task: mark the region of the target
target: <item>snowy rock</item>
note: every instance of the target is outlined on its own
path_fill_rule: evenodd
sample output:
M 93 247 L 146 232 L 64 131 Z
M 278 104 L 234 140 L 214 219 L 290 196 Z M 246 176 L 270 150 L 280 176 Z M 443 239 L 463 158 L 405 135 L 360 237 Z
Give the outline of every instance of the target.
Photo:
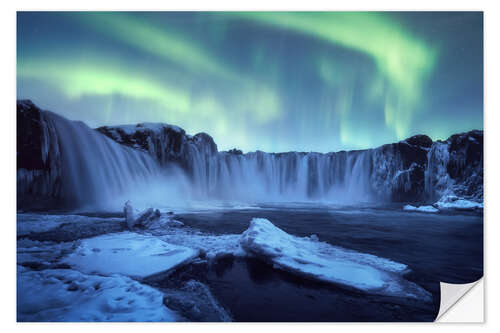
M 217 146 L 212 137 L 205 133 L 199 133 L 193 136 L 187 135 L 184 130 L 176 126 L 160 123 L 141 123 L 136 125 L 102 126 L 95 130 L 120 143 L 135 149 L 139 149 L 147 152 L 157 159 L 164 166 L 173 162 L 182 168 L 192 170 L 193 156 L 194 153 L 199 153 L 210 156 L 217 153 Z
M 68 321 L 72 322 L 89 321 L 110 321 L 114 322 L 131 321 L 175 321 L 181 319 L 176 313 L 163 305 L 163 294 L 157 290 L 124 276 L 114 275 L 107 277 L 83 274 L 74 270 L 64 269 L 33 271 L 18 267 L 17 278 L 17 321 Z
M 137 218 L 135 218 L 134 211 L 130 201 L 125 202 L 124 210 L 125 220 L 127 225 L 130 230 L 135 226 L 140 226 L 148 228 L 152 228 L 153 227 L 158 228 L 160 225 L 156 222 L 160 220 L 161 213 L 158 209 L 149 208 L 144 210 L 139 214 Z
M 406 265 L 372 255 L 357 252 L 333 246 L 328 243 L 313 241 L 308 237 L 302 238 L 290 235 L 273 225 L 270 221 L 260 218 L 253 218 L 249 227 L 242 235 L 240 241 L 241 247 L 250 255 L 254 255 L 271 263 L 275 266 L 289 272 L 312 279 L 346 286 L 370 293 L 413 298 L 429 301 L 432 297 L 429 293 L 417 285 L 406 280 L 402 277 L 408 270 Z
M 155 210 L 151 213 L 146 214 L 148 217 L 142 222 L 142 226 L 146 228 L 148 232 L 159 232 L 159 234 L 163 234 L 166 229 L 171 227 L 178 228 L 184 226 L 184 223 L 173 219 L 173 215 L 169 214 L 160 214 L 159 210 Z
M 415 211 L 429 213 L 434 213 L 439 212 L 439 209 L 436 208 L 432 206 L 420 206 L 418 207 L 410 205 L 405 205 L 403 208 L 403 210 L 408 211 Z
M 78 270 L 85 273 L 96 273 L 108 275 L 117 273 L 134 277 L 142 278 L 163 272 L 169 271 L 189 262 L 198 256 L 200 251 L 179 245 L 170 244 L 151 236 L 147 236 L 135 233 L 125 232 L 126 233 L 108 234 L 83 240 L 75 251 L 61 261 L 66 263 Z
M 235 148 L 232 149 L 227 151 L 228 154 L 241 155 L 244 153 L 240 150 Z
M 479 202 L 483 200 L 483 131 L 474 130 L 469 132 L 452 135 L 445 141 L 438 141 L 433 144 L 428 156 L 428 167 L 426 171 L 426 192 L 429 200 L 436 200 L 451 193 Z
M 447 171 L 451 179 L 455 182 L 454 193 L 461 197 L 470 198 L 475 201 L 483 201 L 483 131 L 474 130 L 469 132 L 452 135 L 447 141 L 449 148 L 449 161 L 447 167 Z
M 135 222 L 136 225 L 141 225 L 146 226 L 146 227 L 152 223 L 160 217 L 160 213 L 159 210 L 154 210 L 153 208 L 149 208 L 149 209 L 144 210 L 138 217 Z

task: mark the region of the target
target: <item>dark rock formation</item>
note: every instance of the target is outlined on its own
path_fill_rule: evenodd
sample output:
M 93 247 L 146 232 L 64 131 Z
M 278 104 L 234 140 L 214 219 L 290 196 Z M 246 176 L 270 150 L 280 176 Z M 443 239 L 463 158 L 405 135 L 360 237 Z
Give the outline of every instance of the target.
M 482 201 L 483 197 L 483 131 L 474 130 L 470 132 L 452 135 L 447 141 L 449 153 L 449 161 L 447 165 L 447 171 L 450 177 L 456 185 L 455 194 Z
M 242 155 L 244 153 L 240 150 L 235 148 L 232 149 L 227 151 L 228 154 L 238 155 Z
M 17 196 L 18 206 L 33 209 L 42 209 L 48 206 L 57 206 L 61 183 L 60 174 L 60 159 L 59 148 L 57 142 L 57 134 L 54 128 L 45 118 L 40 109 L 29 100 L 19 100 L 17 104 Z
M 427 153 L 432 145 L 432 141 L 428 136 L 422 135 L 417 135 L 397 143 L 389 144 L 373 149 L 373 181 L 375 185 L 375 192 L 385 191 L 384 189 L 390 188 L 390 201 L 421 201 L 425 200 L 425 171 L 427 167 Z
M 176 126 L 158 123 L 143 123 L 135 125 L 111 126 L 105 126 L 97 128 L 96 130 L 119 143 L 148 152 L 159 161 L 162 166 L 176 165 L 192 174 L 193 170 L 193 154 L 202 154 L 208 156 L 214 155 L 218 153 L 217 146 L 212 137 L 205 133 L 199 133 L 193 136 L 187 135 L 184 130 Z

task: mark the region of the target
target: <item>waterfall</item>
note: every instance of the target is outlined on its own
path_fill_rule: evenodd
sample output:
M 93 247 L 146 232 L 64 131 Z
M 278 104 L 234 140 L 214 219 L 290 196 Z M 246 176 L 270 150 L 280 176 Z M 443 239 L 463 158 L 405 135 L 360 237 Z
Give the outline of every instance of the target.
M 180 138 L 178 130 L 170 133 L 176 136 L 177 142 L 163 132 L 152 145 L 152 138 L 147 136 L 148 149 L 135 149 L 119 143 L 79 121 L 71 121 L 49 111 L 40 111 L 40 120 L 43 131 L 40 142 L 43 162 L 50 162 L 50 166 L 43 170 L 28 171 L 24 169 L 18 169 L 18 191 L 42 195 L 56 196 L 67 207 L 85 209 L 119 209 L 126 200 L 132 200 L 136 206 L 155 206 L 185 205 L 194 200 L 251 203 L 324 201 L 348 203 L 373 199 L 370 180 L 371 150 L 323 154 L 319 153 L 267 153 L 259 151 L 245 154 L 235 154 L 208 149 L 203 136 L 193 137 Z M 176 142 L 178 161 L 173 163 L 168 151 L 160 149 L 170 142 Z
M 49 111 L 40 111 L 40 121 L 43 132 L 40 142 L 43 161 L 51 162 L 47 169 L 35 170 L 18 169 L 18 193 L 29 193 L 37 198 L 46 195 L 57 197 L 61 206 L 68 208 L 119 210 L 125 201 L 129 199 L 140 205 L 159 204 L 166 201 L 181 200 L 188 180 L 181 171 L 174 167 L 162 168 L 159 162 L 148 153 L 119 144 L 79 121 L 71 121 Z
M 105 127 L 93 130 L 82 122 L 68 120 L 52 112 L 42 111 L 29 101 L 18 101 L 18 133 L 25 136 L 18 136 L 18 168 L 17 173 L 18 203 L 46 202 L 45 207 L 54 207 L 62 203 L 67 207 L 96 209 L 103 208 L 120 209 L 126 200 L 131 200 L 138 206 L 188 206 L 191 201 L 255 203 L 278 202 L 328 202 L 346 204 L 358 202 L 416 201 L 433 200 L 452 188 L 470 196 L 482 195 L 482 131 L 475 131 L 453 136 L 447 141 L 434 142 L 425 136 L 415 136 L 406 140 L 372 149 L 331 153 L 300 152 L 270 153 L 259 151 L 244 154 L 240 151 L 219 152 L 215 143 L 208 134 L 202 133 L 191 136 L 179 127 L 165 124 L 143 124 Z
M 439 198 L 452 188 L 453 182 L 448 173 L 447 169 L 447 165 L 449 161 L 449 144 L 441 142 L 436 142 L 428 152 L 428 162 L 425 174 L 425 190 L 427 194 L 431 199 L 436 200 Z
M 47 120 L 52 123 L 57 133 L 60 152 L 61 166 L 61 197 L 67 202 L 76 206 L 97 204 L 107 202 L 121 196 L 125 193 L 134 191 L 134 189 L 160 175 L 160 169 L 157 162 L 148 154 L 126 147 L 115 142 L 90 128 L 82 122 L 76 121 L 69 121 L 51 112 L 44 113 Z
M 332 153 L 328 154 L 291 152 L 287 153 L 266 153 L 259 151 L 240 155 L 223 152 L 210 156 L 193 153 L 194 169 L 192 180 L 192 186 L 200 198 L 241 201 L 245 202 L 324 201 L 344 202 L 349 201 L 365 201 L 371 199 L 371 188 L 369 179 L 371 164 L 370 152 L 366 151 L 346 153 Z

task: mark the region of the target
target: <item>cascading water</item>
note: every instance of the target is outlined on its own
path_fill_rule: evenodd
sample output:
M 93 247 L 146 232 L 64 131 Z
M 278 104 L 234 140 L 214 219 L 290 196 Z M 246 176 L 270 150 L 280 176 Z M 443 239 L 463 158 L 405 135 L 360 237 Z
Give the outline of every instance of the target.
M 67 202 L 76 206 L 87 204 L 97 204 L 107 202 L 122 195 L 123 193 L 132 191 L 134 186 L 147 182 L 151 179 L 160 175 L 159 165 L 147 154 L 125 147 L 94 131 L 82 122 L 69 121 L 51 112 L 46 112 L 45 116 L 54 126 L 59 138 L 59 144 L 61 155 L 61 177 L 62 181 L 61 196 Z
M 339 202 L 369 200 L 371 192 L 369 180 L 370 162 L 370 151 L 345 154 L 295 153 L 295 152 L 276 154 L 257 152 L 240 155 L 225 153 L 220 153 L 214 156 L 199 156 L 195 158 L 194 169 L 192 183 L 197 192 L 198 196 L 227 200 L 234 200 L 248 202 L 263 202 L 304 201 L 319 200 Z
M 243 154 L 239 151 L 219 152 L 212 138 L 203 132 L 191 137 L 180 128 L 164 124 L 144 124 L 108 127 L 93 130 L 83 123 L 71 121 L 48 111 L 42 111 L 29 101 L 20 101 L 18 105 L 18 131 L 31 135 L 18 141 L 18 168 L 17 175 L 18 199 L 40 201 L 44 198 L 55 199 L 75 208 L 120 209 L 126 200 L 132 200 L 137 207 L 154 206 L 186 206 L 193 201 L 254 203 L 319 201 L 346 204 L 371 201 L 412 201 L 433 200 L 456 183 L 465 190 L 481 188 L 482 164 L 467 171 L 478 176 L 468 183 L 451 179 L 447 169 L 451 158 L 449 142 L 434 142 L 425 136 L 416 136 L 400 142 L 366 150 L 331 153 L 267 153 L 259 151 Z M 470 151 L 481 153 L 482 131 L 457 136 L 453 156 L 466 160 Z M 457 162 L 457 175 L 461 164 Z
M 436 200 L 447 193 L 446 192 L 450 190 L 454 182 L 451 180 L 447 170 L 447 166 L 449 158 L 448 144 L 443 142 L 436 142 L 428 152 L 428 166 L 425 173 L 425 189 L 428 195 L 431 199 Z
M 180 163 L 170 162 L 166 152 L 155 149 L 141 150 L 131 148 L 121 144 L 77 121 L 70 121 L 52 112 L 40 111 L 40 117 L 44 130 L 41 143 L 43 159 L 50 159 L 54 165 L 48 168 L 48 173 L 58 175 L 51 182 L 43 181 L 40 187 L 45 189 L 40 194 L 57 194 L 66 207 L 89 209 L 119 209 L 126 200 L 132 200 L 137 207 L 152 205 L 156 206 L 189 205 L 192 200 L 251 203 L 282 202 L 330 201 L 343 203 L 370 200 L 372 191 L 370 183 L 371 151 L 345 152 L 324 154 L 318 153 L 265 153 L 259 151 L 241 155 L 214 151 L 198 140 L 179 146 L 178 154 L 185 159 Z M 18 188 L 31 182 L 30 175 L 21 169 L 18 173 Z M 163 133 L 158 143 L 159 148 L 169 142 L 170 138 Z
M 66 207 L 96 209 L 119 209 L 125 200 L 132 199 L 136 202 L 158 202 L 172 195 L 171 191 L 174 187 L 171 183 L 168 174 L 176 173 L 175 169 L 169 168 L 168 172 L 160 167 L 159 163 L 149 154 L 119 144 L 90 128 L 82 122 L 76 121 L 71 121 L 51 112 L 43 111 L 40 118 L 47 123 L 44 126 L 55 133 L 45 133 L 46 140 L 41 145 L 57 146 L 57 155 L 52 157 L 59 159 L 59 171 L 60 181 L 59 196 Z M 176 175 L 178 185 L 183 179 L 183 175 Z M 41 147 L 43 152 L 50 149 Z

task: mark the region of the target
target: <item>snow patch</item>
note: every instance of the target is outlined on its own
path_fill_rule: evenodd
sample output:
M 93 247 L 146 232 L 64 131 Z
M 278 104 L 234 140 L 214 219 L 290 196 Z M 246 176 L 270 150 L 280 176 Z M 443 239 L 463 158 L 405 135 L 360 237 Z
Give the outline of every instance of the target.
M 138 132 L 150 131 L 158 133 L 164 129 L 170 129 L 180 134 L 183 130 L 180 127 L 163 123 L 149 123 L 141 123 L 133 125 L 127 125 L 109 126 L 109 129 L 120 129 L 128 135 L 132 135 Z
M 175 321 L 181 319 L 176 313 L 163 305 L 163 294 L 157 290 L 124 276 L 116 275 L 107 277 L 83 274 L 77 271 L 65 269 L 30 271 L 18 265 L 17 276 L 17 321 L 68 321 L 72 322 L 89 321 L 110 321 L 114 322 L 131 321 Z
M 155 237 L 128 232 L 122 233 L 108 234 L 88 239 L 83 239 L 77 249 L 71 254 L 61 261 L 66 263 L 78 270 L 87 273 L 92 273 L 96 272 L 101 274 L 108 275 L 117 273 L 135 277 L 143 278 L 152 275 L 170 270 L 187 263 L 199 255 L 199 251 L 183 246 L 171 244 L 165 242 Z

